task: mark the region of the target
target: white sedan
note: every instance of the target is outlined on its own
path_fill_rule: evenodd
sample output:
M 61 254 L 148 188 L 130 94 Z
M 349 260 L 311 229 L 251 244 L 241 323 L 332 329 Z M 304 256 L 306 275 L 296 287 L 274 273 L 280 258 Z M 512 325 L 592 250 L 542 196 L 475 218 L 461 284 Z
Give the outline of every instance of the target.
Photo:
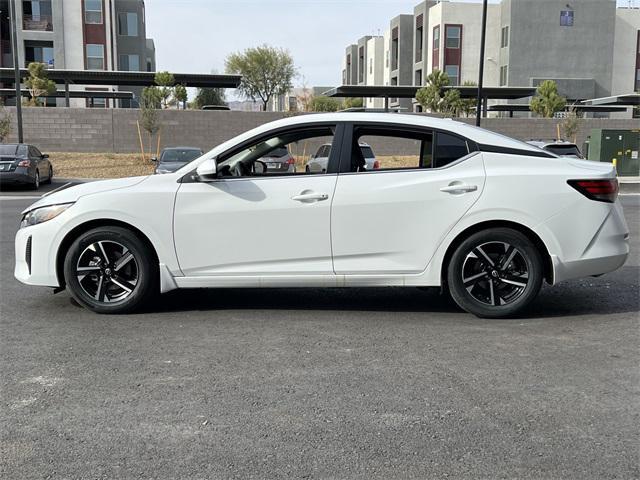
M 452 120 L 410 115 L 375 113 L 336 113 L 292 117 L 261 126 L 222 144 L 173 173 L 86 183 L 50 194 L 26 209 L 15 239 L 15 277 L 26 284 L 68 289 L 77 302 L 98 313 L 124 313 L 140 307 L 159 293 L 179 288 L 436 286 L 448 291 L 460 307 L 480 317 L 507 317 L 521 311 L 537 296 L 542 284 L 607 273 L 622 266 L 629 252 L 628 231 L 617 196 L 618 188 L 615 169 L 611 164 L 560 158 L 522 142 Z M 277 148 L 313 141 L 322 146 L 329 138 L 332 144 L 326 172 L 270 173 L 260 159 Z M 397 166 L 369 171 L 361 168 L 365 161 L 358 142 L 384 141 L 388 148 L 399 145 Z

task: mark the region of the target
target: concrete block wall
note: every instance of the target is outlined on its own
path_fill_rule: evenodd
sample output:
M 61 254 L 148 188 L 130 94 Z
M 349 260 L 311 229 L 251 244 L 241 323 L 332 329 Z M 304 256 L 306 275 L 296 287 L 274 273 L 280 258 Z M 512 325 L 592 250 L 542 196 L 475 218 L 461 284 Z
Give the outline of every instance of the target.
M 25 107 L 23 111 L 23 118 L 25 142 L 34 144 L 46 152 L 97 152 L 132 153 L 140 150 L 136 121 L 139 116 L 139 109 L 102 109 Z M 161 126 L 161 146 L 197 146 L 206 151 L 226 140 L 262 124 L 283 118 L 285 114 L 277 112 L 198 111 L 164 110 L 159 112 Z M 535 138 L 551 139 L 556 137 L 556 126 L 560 120 L 535 118 L 490 118 L 482 120 L 482 127 L 514 138 L 523 140 Z M 593 128 L 624 129 L 640 129 L 640 122 L 636 119 L 583 119 L 577 137 L 577 142 L 580 147 Z M 379 155 L 397 153 L 414 153 L 396 151 L 395 145 L 387 144 L 371 145 Z M 13 117 L 13 132 L 7 141 L 16 142 L 15 108 L 6 107 Z M 148 148 L 147 133 L 143 132 L 146 152 Z M 475 120 L 463 118 L 459 121 L 473 124 Z M 154 137 L 152 145 L 155 152 L 156 141 Z M 397 143 L 408 145 L 406 141 Z

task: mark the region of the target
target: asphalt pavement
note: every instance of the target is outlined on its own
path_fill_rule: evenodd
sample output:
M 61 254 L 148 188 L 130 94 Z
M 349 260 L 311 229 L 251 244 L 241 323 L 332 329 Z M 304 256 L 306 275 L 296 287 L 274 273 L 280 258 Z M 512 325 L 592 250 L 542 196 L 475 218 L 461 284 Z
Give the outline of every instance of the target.
M 229 478 L 464 478 L 599 479 L 640 477 L 639 342 L 640 196 L 622 197 L 632 237 L 632 254 L 624 267 L 612 274 L 547 287 L 522 318 L 506 320 L 478 319 L 460 311 L 436 292 L 410 288 L 366 289 L 186 290 L 166 294 L 151 313 L 121 316 L 98 316 L 72 304 L 68 293 L 22 285 L 13 278 L 13 240 L 21 210 L 34 201 L 29 194 L 2 192 L 0 203 L 0 479 Z

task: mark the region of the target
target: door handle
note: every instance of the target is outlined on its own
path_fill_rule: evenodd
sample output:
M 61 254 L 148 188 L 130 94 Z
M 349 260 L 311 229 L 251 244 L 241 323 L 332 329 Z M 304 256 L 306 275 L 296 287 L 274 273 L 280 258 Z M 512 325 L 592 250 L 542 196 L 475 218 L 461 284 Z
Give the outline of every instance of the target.
M 290 198 L 293 200 L 305 203 L 311 203 L 311 202 L 327 200 L 329 198 L 328 194 L 322 193 L 318 193 L 306 190 Z
M 447 193 L 455 194 L 459 194 L 476 191 L 478 189 L 477 185 L 471 185 L 460 183 L 453 183 L 445 187 L 440 188 L 440 191 Z

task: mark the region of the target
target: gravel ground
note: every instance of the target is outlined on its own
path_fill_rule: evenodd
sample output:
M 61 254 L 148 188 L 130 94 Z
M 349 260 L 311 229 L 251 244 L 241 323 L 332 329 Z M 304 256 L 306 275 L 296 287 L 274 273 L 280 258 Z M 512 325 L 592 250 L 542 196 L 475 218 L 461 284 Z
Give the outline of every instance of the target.
M 13 238 L 20 210 L 34 200 L 0 197 L 0 405 L 0 477 L 4 479 L 225 478 L 531 478 L 639 478 L 639 240 L 640 196 L 622 198 L 632 233 L 632 254 L 624 268 L 606 276 L 569 282 L 545 290 L 522 318 L 511 320 L 480 320 L 459 311 L 436 293 L 412 289 L 310 289 L 177 291 L 165 296 L 152 313 L 123 316 L 97 316 L 71 304 L 69 294 L 21 285 L 13 279 Z

